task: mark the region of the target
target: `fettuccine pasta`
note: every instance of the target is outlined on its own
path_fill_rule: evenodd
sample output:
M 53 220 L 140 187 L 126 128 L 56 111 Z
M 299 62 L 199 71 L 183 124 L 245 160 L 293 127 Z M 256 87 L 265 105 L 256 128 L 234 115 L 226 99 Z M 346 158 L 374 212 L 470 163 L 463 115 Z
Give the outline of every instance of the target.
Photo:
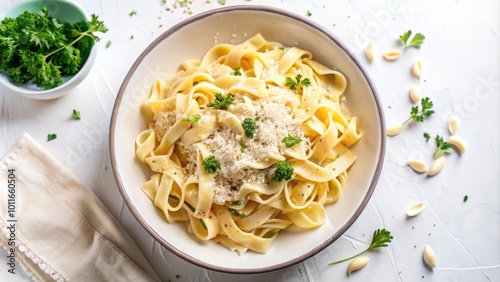
M 295 47 L 284 47 L 280 43 L 267 41 L 259 33 L 239 45 L 225 44 L 214 45 L 200 60 L 194 59 L 182 63 L 180 71 L 174 77 L 158 79 L 153 86 L 149 98 L 142 106 L 142 112 L 149 127 L 136 137 L 136 156 L 142 162 L 148 165 L 153 173 L 150 180 L 141 187 L 143 191 L 164 214 L 167 222 L 188 222 L 188 231 L 200 240 L 213 240 L 241 254 L 249 250 L 260 253 L 267 253 L 279 232 L 291 226 L 307 229 L 319 227 L 327 220 L 324 206 L 338 201 L 346 181 L 348 168 L 355 162 L 357 156 L 348 149 L 362 137 L 357 128 L 356 118 L 350 115 L 345 105 L 346 79 L 343 74 L 314 61 L 311 52 Z

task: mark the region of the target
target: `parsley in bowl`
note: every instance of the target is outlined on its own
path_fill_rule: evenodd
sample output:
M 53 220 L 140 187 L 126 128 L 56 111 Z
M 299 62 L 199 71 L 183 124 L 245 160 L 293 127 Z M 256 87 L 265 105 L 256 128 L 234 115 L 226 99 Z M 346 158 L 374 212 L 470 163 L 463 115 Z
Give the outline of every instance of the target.
M 0 83 L 14 92 L 24 96 L 36 99 L 51 99 L 59 97 L 67 93 L 69 89 L 79 84 L 89 72 L 95 58 L 95 51 L 94 44 L 100 38 L 94 34 L 98 32 L 103 33 L 107 31 L 106 25 L 94 15 L 89 17 L 78 5 L 68 1 L 51 1 L 49 7 L 45 7 L 47 1 L 31 1 L 18 4 L 0 16 Z

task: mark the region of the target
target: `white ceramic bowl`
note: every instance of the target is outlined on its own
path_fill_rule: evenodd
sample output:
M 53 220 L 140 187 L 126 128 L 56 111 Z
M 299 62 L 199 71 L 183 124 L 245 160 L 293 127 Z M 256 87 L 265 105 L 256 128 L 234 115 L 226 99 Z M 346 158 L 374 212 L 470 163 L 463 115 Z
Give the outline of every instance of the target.
M 90 71 L 95 60 L 97 49 L 95 43 L 92 48 L 86 53 L 82 54 L 85 62 L 79 72 L 74 75 L 68 76 L 63 76 L 63 83 L 56 87 L 48 90 L 38 87 L 34 83 L 18 84 L 13 83 L 6 74 L 0 72 L 0 84 L 14 93 L 30 98 L 40 100 L 46 100 L 58 98 L 69 93 L 69 91 L 81 83 Z M 37 12 L 41 11 L 42 7 L 47 7 L 50 15 L 64 22 L 74 23 L 81 21 L 87 21 L 91 19 L 89 15 L 77 4 L 71 1 L 61 0 L 33 0 L 19 3 L 0 15 L 0 21 L 7 17 L 14 18 L 25 11 L 32 12 Z
M 385 126 L 381 105 L 373 85 L 357 59 L 337 38 L 322 27 L 303 17 L 282 10 L 259 6 L 234 6 L 214 10 L 192 17 L 165 32 L 142 53 L 126 76 L 118 94 L 112 116 L 110 132 L 110 148 L 112 165 L 117 183 L 128 207 L 151 236 L 176 255 L 199 266 L 214 270 L 235 273 L 254 273 L 270 271 L 289 266 L 311 257 L 332 243 L 348 229 L 360 214 L 372 195 L 381 171 L 385 149 Z M 141 103 L 146 100 L 153 83 L 158 77 L 170 77 L 177 72 L 179 64 L 187 59 L 200 58 L 213 44 L 242 42 L 257 33 L 261 33 L 267 40 L 280 42 L 286 46 L 296 45 L 312 52 L 316 60 L 342 72 L 348 78 L 347 101 L 350 112 L 358 117 L 360 131 L 364 134 L 361 140 L 350 149 L 359 157 L 349 171 L 347 183 L 342 196 L 338 202 L 326 208 L 329 219 L 321 228 L 300 233 L 281 232 L 267 255 L 248 252 L 242 256 L 212 242 L 199 242 L 187 233 L 185 225 L 167 223 L 160 212 L 140 189 L 140 185 L 148 180 L 150 169 L 135 159 L 134 139 L 146 126 L 140 110 Z

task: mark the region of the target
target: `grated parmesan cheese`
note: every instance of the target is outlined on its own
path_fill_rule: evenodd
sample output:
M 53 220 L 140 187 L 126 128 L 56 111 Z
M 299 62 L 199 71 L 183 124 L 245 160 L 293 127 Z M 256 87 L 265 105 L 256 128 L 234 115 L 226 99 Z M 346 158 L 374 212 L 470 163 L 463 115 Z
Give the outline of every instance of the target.
M 177 112 L 178 111 L 174 110 L 173 111 L 165 112 L 160 112 L 156 118 L 154 122 L 154 126 L 157 140 L 162 140 L 163 137 L 171 126 L 176 122 L 177 116 Z
M 308 139 L 301 130 L 301 123 L 299 118 L 293 116 L 292 111 L 286 104 L 287 100 L 283 98 L 286 93 L 277 92 L 278 87 L 275 89 L 270 89 L 270 97 L 258 100 L 252 100 L 238 95 L 234 98 L 237 103 L 230 107 L 240 107 L 253 108 L 253 110 L 241 111 L 236 116 L 241 122 L 246 118 L 253 118 L 257 125 L 257 129 L 254 138 L 250 139 L 243 135 L 234 132 L 224 124 L 219 123 L 215 131 L 197 143 L 195 143 L 184 149 L 188 155 L 188 162 L 186 169 L 189 175 L 196 175 L 197 144 L 203 143 L 221 164 L 221 169 L 214 174 L 215 182 L 213 202 L 222 206 L 225 202 L 238 200 L 240 187 L 245 183 L 265 184 L 270 181 L 273 172 L 272 168 L 262 169 L 251 168 L 247 164 L 264 161 L 268 161 L 270 156 L 284 155 L 286 147 L 281 140 L 289 135 L 298 136 L 303 140 L 302 145 L 309 149 L 310 143 Z M 154 122 L 159 141 L 176 120 L 176 111 L 160 113 Z M 203 118 L 212 109 L 205 109 L 200 112 Z M 185 146 L 181 142 L 179 146 Z

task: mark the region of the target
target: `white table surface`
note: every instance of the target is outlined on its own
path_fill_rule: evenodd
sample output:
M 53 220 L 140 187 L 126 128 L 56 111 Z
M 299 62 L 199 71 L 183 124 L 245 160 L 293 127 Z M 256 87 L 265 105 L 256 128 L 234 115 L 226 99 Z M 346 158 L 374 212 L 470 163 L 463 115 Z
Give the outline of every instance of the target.
M 410 86 L 415 85 L 434 102 L 436 113 L 423 123 L 407 128 L 400 136 L 388 138 L 386 158 L 378 185 L 365 210 L 345 235 L 317 255 L 299 264 L 274 272 L 255 275 L 239 275 L 213 272 L 193 265 L 176 257 L 153 240 L 132 215 L 122 199 L 112 174 L 108 145 L 108 127 L 115 98 L 126 72 L 145 47 L 169 27 L 189 17 L 180 6 L 168 12 L 159 0 L 76 0 L 87 12 L 97 14 L 109 28 L 109 32 L 103 35 L 94 67 L 88 77 L 65 97 L 49 101 L 30 100 L 0 89 L 0 157 L 4 156 L 27 131 L 96 194 L 126 229 L 164 281 L 473 281 L 500 281 L 500 163 L 499 159 L 500 107 L 500 1 L 490 0 L 398 1 L 381 0 L 365 1 L 289 0 L 259 1 L 227 0 L 225 5 L 260 4 L 283 8 L 304 16 L 311 12 L 310 19 L 322 25 L 342 40 L 358 57 L 372 78 L 379 92 L 388 125 L 406 120 L 411 106 L 408 96 Z M 467 152 L 461 155 L 455 151 L 447 157 L 447 164 L 439 175 L 430 178 L 413 172 L 405 163 L 412 157 L 430 163 L 435 145 L 433 141 L 425 142 L 422 132 L 448 137 L 447 122 L 452 115 L 459 119 L 460 129 L 458 134 L 467 141 Z M 358 253 L 369 245 L 373 231 L 384 227 L 393 233 L 394 239 L 390 246 L 368 254 L 371 261 L 366 267 L 346 278 L 347 263 L 331 266 L 326 263 Z M 397 37 L 408 29 L 425 34 L 426 39 L 420 50 L 409 48 L 397 62 L 385 62 L 380 55 L 389 48 L 398 48 Z M 18 265 L 16 276 L 7 272 L 5 250 L 0 250 L 0 281 L 30 281 Z M 430 245 L 436 253 L 438 267 L 431 271 L 423 265 L 422 254 L 425 243 Z M 194 14 L 222 6 L 218 1 L 192 0 L 190 7 Z M 426 202 L 426 208 L 418 217 L 406 218 L 406 207 L 418 201 Z M 368 63 L 362 52 L 370 40 L 375 45 L 377 56 L 373 63 Z M 410 67 L 419 58 L 425 67 L 423 77 L 419 80 L 411 76 Z M 1 0 L 0 12 L 21 1 L 17 0 Z M 82 121 L 71 120 L 72 109 L 81 111 Z M 57 139 L 47 143 L 47 133 L 57 133 Z M 128 16 L 132 10 L 138 11 L 136 16 Z M 113 42 L 109 48 L 104 48 L 108 41 Z M 169 7 L 176 1 L 166 0 Z M 466 194 L 469 201 L 462 201 Z

